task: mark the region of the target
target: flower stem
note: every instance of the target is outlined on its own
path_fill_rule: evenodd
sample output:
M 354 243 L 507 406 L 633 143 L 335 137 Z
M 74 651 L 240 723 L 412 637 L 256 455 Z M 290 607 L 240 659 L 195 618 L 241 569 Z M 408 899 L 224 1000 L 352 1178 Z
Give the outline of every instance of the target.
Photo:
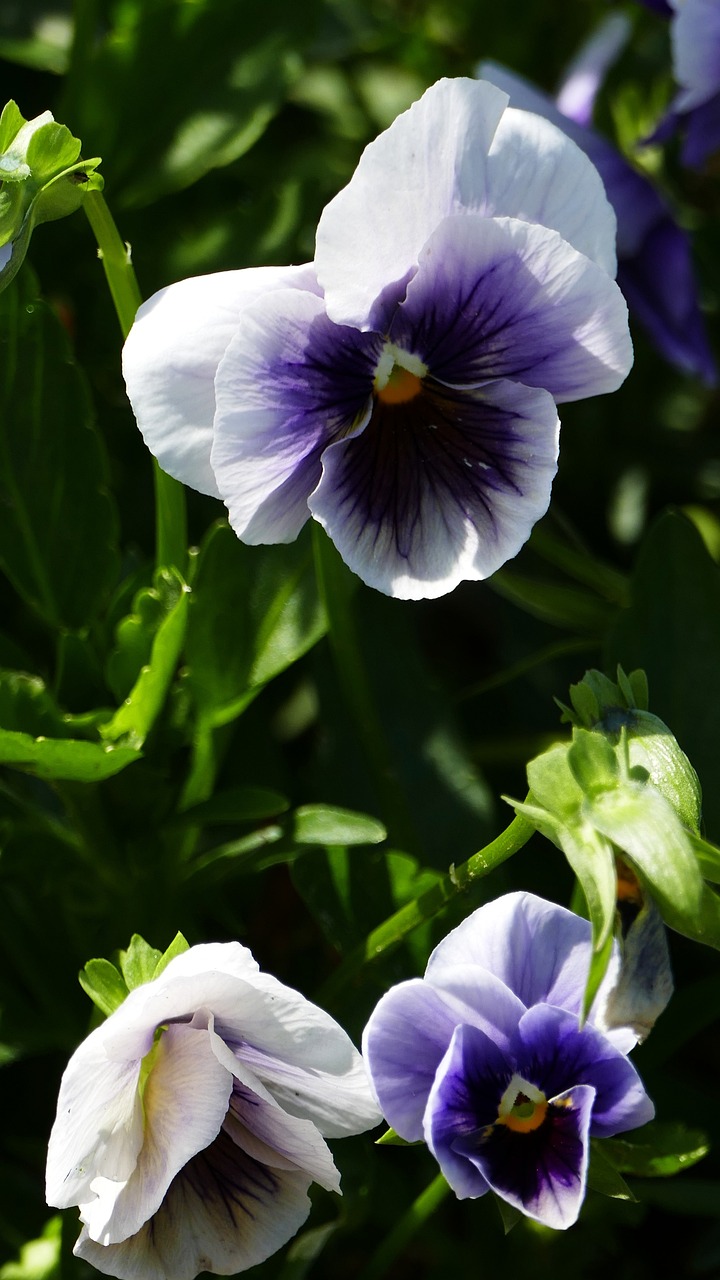
M 375 695 L 369 678 L 352 612 L 352 596 L 357 582 L 341 559 L 330 540 L 319 525 L 313 523 L 313 542 L 317 580 L 328 622 L 328 636 L 342 693 L 373 776 L 382 810 L 382 817 L 388 827 L 392 841 L 400 848 L 412 849 L 415 843 L 414 825 L 377 708 Z
M 439 913 L 454 896 L 466 890 L 476 881 L 484 877 L 515 853 L 531 838 L 535 828 L 518 815 L 497 838 L 458 867 L 452 867 L 444 878 L 414 901 L 407 904 L 371 932 L 362 944 L 350 952 L 338 968 L 323 985 L 317 996 L 319 1004 L 329 1002 L 366 964 L 379 958 L 397 946 L 416 928 Z
M 379 1280 L 386 1275 L 398 1256 L 402 1253 L 408 1243 L 442 1202 L 451 1188 L 440 1173 L 417 1198 L 407 1211 L 399 1220 L 372 1257 L 368 1265 L 361 1273 L 359 1280 Z
M 89 191 L 85 196 L 83 205 L 98 245 L 99 253 L 124 340 L 127 337 L 142 299 L 131 259 L 129 247 L 122 241 L 101 191 Z M 154 459 L 154 474 L 156 521 L 156 563 L 158 567 L 175 565 L 183 575 L 186 569 L 187 543 L 185 496 L 183 486 L 164 472 Z

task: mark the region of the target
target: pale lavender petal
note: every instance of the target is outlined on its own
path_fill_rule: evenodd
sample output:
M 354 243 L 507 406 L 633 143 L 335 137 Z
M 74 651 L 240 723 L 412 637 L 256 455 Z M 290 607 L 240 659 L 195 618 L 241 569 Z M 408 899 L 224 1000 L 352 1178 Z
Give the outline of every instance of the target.
M 329 446 L 324 453 L 322 480 L 308 501 L 312 514 L 325 528 L 345 561 L 366 583 L 387 594 L 410 599 L 440 596 L 462 581 L 486 578 L 519 550 L 548 505 L 556 463 L 559 424 L 553 400 L 547 393 L 500 380 L 474 389 L 456 390 L 427 378 L 416 400 L 396 406 L 377 402 L 369 423 L 359 435 Z
M 574 249 L 554 231 L 512 219 L 488 219 L 467 215 L 444 220 L 432 234 L 422 252 L 418 272 L 408 287 L 407 297 L 394 318 L 390 332 L 393 343 L 418 355 L 435 378 L 454 386 L 469 386 L 490 378 L 506 378 L 549 391 L 558 403 L 616 390 L 632 365 L 632 350 L 627 327 L 627 307 L 617 286 L 602 269 Z
M 497 1120 L 499 1104 L 513 1074 L 513 1065 L 490 1037 L 475 1027 L 465 1025 L 456 1027 L 452 1040 L 438 1069 L 429 1097 L 424 1119 L 424 1136 L 446 1179 L 458 1198 L 475 1198 L 489 1190 L 488 1182 L 475 1161 L 458 1150 L 457 1141 L 493 1125 Z
M 423 1116 L 437 1069 L 447 1050 L 457 1025 L 464 1020 L 455 1004 L 418 979 L 398 984 L 382 997 L 369 1019 L 363 1035 L 363 1052 L 382 1111 L 389 1124 L 407 1141 L 419 1141 L 423 1136 Z
M 459 966 L 477 965 L 495 975 L 528 1007 L 540 1003 L 552 1004 L 575 1013 L 581 1009 L 588 972 L 591 942 L 591 925 L 566 909 L 524 891 L 508 894 L 477 909 L 449 934 L 433 951 L 427 964 L 426 979 L 434 985 L 443 985 L 445 974 Z
M 539 1004 L 528 1011 L 519 1023 L 514 1049 L 519 1074 L 544 1092 L 548 1099 L 554 1099 L 572 1085 L 589 1085 L 595 1093 L 590 1132 L 596 1137 L 607 1137 L 644 1124 L 653 1118 L 654 1108 L 635 1069 L 626 1056 L 612 1046 L 607 1037 L 588 1024 L 580 1030 L 576 1016 L 561 1009 Z
M 90 1196 L 90 1183 L 98 1175 L 123 1183 L 134 1170 L 143 1140 L 142 1106 L 138 1091 L 141 1053 L 131 1061 L 109 1061 L 105 1047 L 105 1024 L 92 1032 L 73 1054 L 62 1078 L 56 1118 L 49 1141 L 46 1178 L 46 1196 L 48 1204 L 61 1208 L 77 1204 Z
M 263 1166 L 237 1147 L 223 1130 L 210 1147 L 193 1158 L 172 1183 L 157 1213 L 138 1233 L 121 1243 L 105 1246 L 94 1243 L 84 1229 L 73 1251 L 101 1272 L 127 1280 L 193 1280 L 198 1273 L 206 1270 L 221 1275 L 232 1275 L 262 1262 L 295 1235 L 310 1211 L 310 1202 L 306 1194 L 310 1179 L 306 1175 Z
M 363 152 L 350 183 L 326 206 L 318 225 L 315 260 L 318 277 L 326 296 L 329 315 L 339 323 L 367 326 L 381 294 L 402 298 L 405 282 L 414 270 L 422 247 L 441 219 L 456 210 L 482 207 L 486 199 L 485 165 L 492 138 L 506 104 L 506 96 L 492 86 L 459 78 L 437 82 Z
M 374 372 L 383 346 L 379 337 L 332 323 L 326 316 L 323 301 L 310 293 L 282 291 L 269 295 L 243 315 L 219 368 L 216 383 L 217 409 L 211 462 L 235 532 L 247 542 L 282 542 L 294 539 L 309 516 L 307 500 L 321 478 L 321 454 L 330 442 L 359 427 L 368 415 Z
M 580 1084 L 567 1089 L 550 1103 L 543 1125 L 530 1133 L 520 1133 L 498 1124 L 488 1133 L 480 1133 L 456 1140 L 456 1150 L 475 1163 L 495 1192 L 524 1214 L 555 1230 L 568 1228 L 577 1220 L 585 1193 L 589 1148 L 588 1137 L 595 1094 L 592 1087 Z
M 435 991 L 426 981 L 414 980 L 399 984 L 383 997 L 372 1014 L 364 1033 L 363 1049 L 375 1090 L 386 1118 L 402 1137 L 415 1142 L 423 1135 L 423 1112 L 439 1063 L 447 1051 L 455 1029 L 461 1024 L 467 1024 L 479 1030 L 499 1047 L 510 1045 L 525 1009 L 521 1002 L 500 982 L 491 975 L 469 967 L 459 967 L 445 974 L 442 990 Z
M 139 426 L 148 447 L 169 474 L 206 494 L 219 495 L 210 463 L 215 400 L 214 378 L 221 358 L 232 337 L 240 314 L 252 300 L 274 289 L 317 289 L 312 265 L 280 268 L 262 267 L 191 278 L 162 289 L 140 307 L 123 351 L 123 367 L 127 389 Z
M 686 112 L 708 102 L 720 92 L 720 7 L 715 0 L 684 0 L 683 4 L 677 5 L 671 28 L 674 75 L 681 89 L 673 103 L 673 109 L 678 112 Z
M 206 1017 L 197 1015 L 193 1025 L 172 1024 L 163 1031 L 155 1050 L 155 1058 L 146 1082 L 143 1096 L 144 1128 L 143 1144 L 133 1173 L 124 1184 L 96 1176 L 91 1188 L 97 1198 L 82 1204 L 84 1222 L 92 1239 L 103 1245 L 116 1244 L 135 1234 L 158 1210 L 171 1183 L 192 1157 L 207 1147 L 217 1137 L 226 1115 L 233 1082 L 232 1076 L 218 1061 L 211 1046 Z
M 230 1097 L 230 1105 L 223 1127 L 236 1144 L 261 1163 L 271 1167 L 302 1172 L 327 1190 L 340 1194 L 340 1176 L 329 1149 L 314 1123 L 291 1116 L 271 1100 L 267 1100 L 237 1082 Z

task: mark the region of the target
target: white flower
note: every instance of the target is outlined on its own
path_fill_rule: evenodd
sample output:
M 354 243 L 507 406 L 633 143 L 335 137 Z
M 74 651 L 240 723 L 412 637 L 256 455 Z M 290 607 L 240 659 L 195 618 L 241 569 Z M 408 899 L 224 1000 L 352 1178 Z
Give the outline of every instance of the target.
M 339 1192 L 339 1176 L 324 1138 L 360 1133 L 380 1120 L 360 1055 L 335 1020 L 300 994 L 260 971 L 249 950 L 237 943 L 198 945 L 173 959 L 157 979 L 133 990 L 121 1006 L 75 1052 L 64 1074 L 48 1152 L 47 1203 L 62 1208 L 78 1204 L 83 1227 L 74 1252 L 108 1275 L 146 1280 L 189 1280 L 202 1270 L 231 1275 L 263 1261 L 296 1233 L 310 1210 L 307 1189 L 313 1181 Z
M 615 281 L 615 219 L 596 171 L 581 150 L 549 122 L 509 107 L 507 96 L 490 84 L 460 79 L 440 81 L 364 151 L 352 180 L 326 207 L 319 222 L 314 263 L 299 267 L 257 268 L 182 281 L 160 292 L 141 307 L 123 352 L 127 388 L 143 437 L 165 471 L 202 492 L 223 497 L 234 532 L 248 544 L 292 541 L 310 516 L 323 526 L 348 565 L 371 587 L 401 598 L 437 597 L 464 581 L 486 578 L 518 551 L 549 504 L 558 451 L 558 403 L 616 390 L 632 363 L 626 307 Z

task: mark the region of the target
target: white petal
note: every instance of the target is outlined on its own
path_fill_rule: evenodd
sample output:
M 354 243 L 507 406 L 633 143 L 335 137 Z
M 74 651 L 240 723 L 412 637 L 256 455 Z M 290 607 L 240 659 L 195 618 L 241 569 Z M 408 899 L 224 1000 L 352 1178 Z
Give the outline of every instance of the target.
M 378 295 L 388 286 L 405 279 L 415 266 L 421 248 L 441 219 L 464 208 L 478 210 L 486 194 L 485 169 L 490 144 L 508 98 L 494 86 L 469 79 L 442 80 L 435 84 L 364 151 L 350 183 L 326 206 L 318 225 L 315 261 L 318 279 L 326 294 L 328 315 L 338 323 L 366 325 Z
M 120 1244 L 102 1246 L 91 1240 L 84 1229 L 74 1251 L 102 1272 L 128 1280 L 192 1280 L 201 1271 L 230 1276 L 258 1264 L 278 1250 L 296 1233 L 308 1215 L 310 1203 L 306 1193 L 310 1181 L 305 1175 L 264 1167 L 247 1155 L 222 1131 L 214 1143 L 190 1162 L 172 1184 L 158 1212 L 137 1234 Z
M 324 1136 L 333 1137 L 362 1132 L 380 1121 L 361 1057 L 344 1031 L 325 1011 L 265 973 L 248 973 L 245 980 L 217 970 L 176 976 L 175 960 L 157 980 L 134 991 L 104 1025 L 106 1053 L 115 1060 L 142 1056 L 151 1049 L 155 1028 L 174 1020 L 192 1017 L 197 1009 L 206 1008 L 214 1014 L 216 1032 L 254 1070 L 280 1104 L 291 1114 L 314 1121 Z
M 76 1204 L 87 1198 L 92 1180 L 98 1175 L 124 1182 L 133 1172 L 142 1142 L 142 1109 L 138 1091 L 139 1059 L 115 1062 L 108 1059 L 104 1045 L 104 1025 L 90 1035 L 73 1054 L 62 1078 L 56 1118 L 49 1141 L 46 1180 L 47 1203 L 61 1208 Z
M 614 277 L 616 269 L 616 218 L 597 170 L 581 149 L 551 122 L 529 112 L 509 107 L 503 115 L 494 137 L 487 165 L 488 188 L 486 213 L 540 224 L 559 233 L 567 242 Z
M 163 289 L 141 306 L 123 351 L 123 368 L 128 394 L 146 444 L 166 472 L 203 493 L 219 496 L 210 462 L 215 404 L 214 379 L 218 364 L 235 330 L 238 318 L 245 307 L 263 293 L 279 288 L 317 289 L 311 265 L 281 268 L 256 268 L 191 278 Z
M 218 1134 L 226 1115 L 233 1083 L 232 1076 L 215 1056 L 207 1028 L 200 1025 L 173 1024 L 163 1032 L 156 1048 L 156 1057 L 146 1083 L 143 1099 L 145 1118 L 144 1140 L 134 1172 L 122 1188 L 106 1179 L 98 1179 L 91 1185 L 98 1198 L 82 1206 L 82 1216 L 91 1238 L 104 1245 L 119 1243 L 133 1235 L 157 1212 L 173 1179 L 196 1154 L 210 1145 Z
M 231 1108 L 224 1125 L 225 1131 L 232 1137 L 233 1141 L 255 1159 L 271 1168 L 290 1169 L 307 1174 L 327 1191 L 340 1192 L 340 1176 L 329 1150 L 314 1123 L 291 1116 L 275 1103 L 263 1101 L 243 1090 L 236 1090 L 233 1095 Z

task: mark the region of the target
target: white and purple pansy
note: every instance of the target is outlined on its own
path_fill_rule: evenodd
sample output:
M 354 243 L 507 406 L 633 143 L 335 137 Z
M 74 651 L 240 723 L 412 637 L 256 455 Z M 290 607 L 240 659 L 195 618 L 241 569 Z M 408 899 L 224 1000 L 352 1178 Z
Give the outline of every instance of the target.
M 463 580 L 484 579 L 518 551 L 548 504 L 558 451 L 558 403 L 612 391 L 623 381 L 633 360 L 625 304 L 615 282 L 615 220 L 596 170 L 579 148 L 547 121 L 508 106 L 507 95 L 490 84 L 462 79 L 439 81 L 364 152 L 351 182 L 327 205 L 319 222 L 314 263 L 299 267 L 251 269 L 184 281 L 163 290 L 142 307 L 124 350 L 124 368 L 129 395 L 147 445 L 170 474 L 200 490 L 223 498 L 237 536 L 250 543 L 292 541 L 310 515 L 323 525 L 346 562 L 366 583 L 403 599 L 440 596 Z
M 476 1198 L 491 1190 L 526 1215 L 554 1229 L 566 1228 L 576 1221 L 585 1193 L 590 1137 L 607 1137 L 644 1124 L 653 1117 L 654 1107 L 626 1053 L 636 1040 L 630 1028 L 604 1029 L 603 1008 L 619 972 L 615 954 L 587 1022 L 578 1025 L 592 947 L 590 924 L 570 912 L 527 893 L 513 893 L 481 907 L 448 936 L 431 955 L 424 978 L 400 983 L 379 1000 L 364 1033 L 364 1054 L 383 1115 L 401 1137 L 409 1141 L 425 1140 L 458 1198 Z
M 47 1155 L 47 1201 L 58 1208 L 79 1206 L 83 1227 L 74 1252 L 100 1271 L 127 1280 L 190 1280 L 203 1270 L 229 1276 L 262 1262 L 295 1235 L 311 1208 L 307 1192 L 312 1182 L 339 1193 L 339 1175 L 324 1139 L 363 1132 L 380 1120 L 361 1057 L 341 1027 L 325 1012 L 259 969 L 250 952 L 238 943 L 198 945 L 173 959 L 156 979 L 132 990 L 120 1007 L 78 1047 L 65 1070 Z

